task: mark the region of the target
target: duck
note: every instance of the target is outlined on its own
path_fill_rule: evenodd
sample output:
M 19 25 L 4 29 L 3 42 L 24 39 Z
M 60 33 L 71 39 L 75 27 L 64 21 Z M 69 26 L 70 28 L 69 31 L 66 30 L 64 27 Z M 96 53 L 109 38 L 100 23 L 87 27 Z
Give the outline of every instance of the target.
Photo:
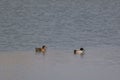
M 78 54 L 83 55 L 85 50 L 83 49 L 85 48 L 80 48 L 80 50 L 74 50 L 74 54 Z
M 42 53 L 46 53 L 46 51 L 47 47 L 44 45 L 40 48 L 35 48 L 35 51 L 38 52 Z

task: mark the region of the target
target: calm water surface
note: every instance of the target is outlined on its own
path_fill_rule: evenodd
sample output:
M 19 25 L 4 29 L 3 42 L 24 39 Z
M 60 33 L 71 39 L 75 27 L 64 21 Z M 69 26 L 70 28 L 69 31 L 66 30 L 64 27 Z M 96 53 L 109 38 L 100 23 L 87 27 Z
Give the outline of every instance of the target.
M 119 80 L 120 78 L 119 73 L 120 75 L 120 16 L 120 0 L 24 0 L 20 1 L 14 0 L 1 0 L 0 3 L 0 80 L 34 80 L 32 79 L 41 80 L 71 80 L 75 79 L 90 80 Z M 35 55 L 34 50 L 35 47 L 39 47 L 44 44 L 48 46 L 48 50 L 47 55 L 44 56 L 40 54 Z M 85 56 L 73 55 L 73 50 L 81 47 L 85 47 L 86 52 Z

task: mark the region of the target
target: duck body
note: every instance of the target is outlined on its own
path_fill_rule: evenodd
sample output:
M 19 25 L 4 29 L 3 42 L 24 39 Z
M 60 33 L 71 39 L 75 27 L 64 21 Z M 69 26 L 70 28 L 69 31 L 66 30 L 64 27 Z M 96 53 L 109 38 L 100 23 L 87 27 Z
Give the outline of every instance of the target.
M 46 51 L 47 47 L 44 45 L 43 44 L 42 48 L 35 48 L 35 51 L 38 52 L 42 53 L 46 53 Z
M 84 49 L 82 48 L 79 49 L 81 50 L 74 50 L 74 54 L 84 54 Z

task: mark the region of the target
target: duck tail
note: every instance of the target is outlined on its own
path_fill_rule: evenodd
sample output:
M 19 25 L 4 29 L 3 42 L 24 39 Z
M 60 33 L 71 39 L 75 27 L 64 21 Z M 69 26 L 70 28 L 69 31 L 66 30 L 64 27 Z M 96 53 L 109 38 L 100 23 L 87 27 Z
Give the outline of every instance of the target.
M 76 54 L 76 50 L 74 50 L 74 54 Z

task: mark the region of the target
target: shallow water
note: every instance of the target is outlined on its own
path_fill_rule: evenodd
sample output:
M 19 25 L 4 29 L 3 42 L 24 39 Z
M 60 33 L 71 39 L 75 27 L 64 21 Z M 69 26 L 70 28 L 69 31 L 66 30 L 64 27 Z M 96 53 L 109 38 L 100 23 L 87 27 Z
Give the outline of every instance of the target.
M 2 54 L 0 54 L 0 79 L 3 80 L 31 80 L 35 79 L 38 80 L 42 79 L 49 80 L 56 80 L 54 79 L 61 80 L 61 79 L 64 80 L 82 79 L 89 80 L 109 80 L 119 80 L 120 78 L 119 74 L 120 74 L 120 53 L 119 55 L 120 50 L 116 47 L 104 46 L 98 46 L 100 47 L 95 47 L 87 48 L 87 50 L 83 56 L 77 55 L 73 55 L 73 53 L 72 52 L 67 50 L 65 51 L 56 50 L 48 49 L 49 52 L 46 53 L 46 55 L 39 54 L 35 54 L 35 52 L 31 51 L 24 51 L 10 52 L 12 53 L 6 52 L 2 52 Z M 102 53 L 101 51 L 102 49 Z
M 75 79 L 92 80 L 119 80 L 120 68 L 120 39 L 120 1 L 118 0 L 60 0 L 19 0 L 21 1 L 13 0 L 0 0 L 0 58 L 0 80 L 31 80 L 35 79 L 38 80 L 42 79 L 49 80 L 71 80 Z M 39 54 L 35 55 L 34 48 L 36 47 L 40 47 L 44 44 L 48 46 L 47 55 L 43 55 Z M 82 56 L 78 55 L 73 55 L 73 49 L 78 49 L 81 47 L 85 48 L 86 55 Z

